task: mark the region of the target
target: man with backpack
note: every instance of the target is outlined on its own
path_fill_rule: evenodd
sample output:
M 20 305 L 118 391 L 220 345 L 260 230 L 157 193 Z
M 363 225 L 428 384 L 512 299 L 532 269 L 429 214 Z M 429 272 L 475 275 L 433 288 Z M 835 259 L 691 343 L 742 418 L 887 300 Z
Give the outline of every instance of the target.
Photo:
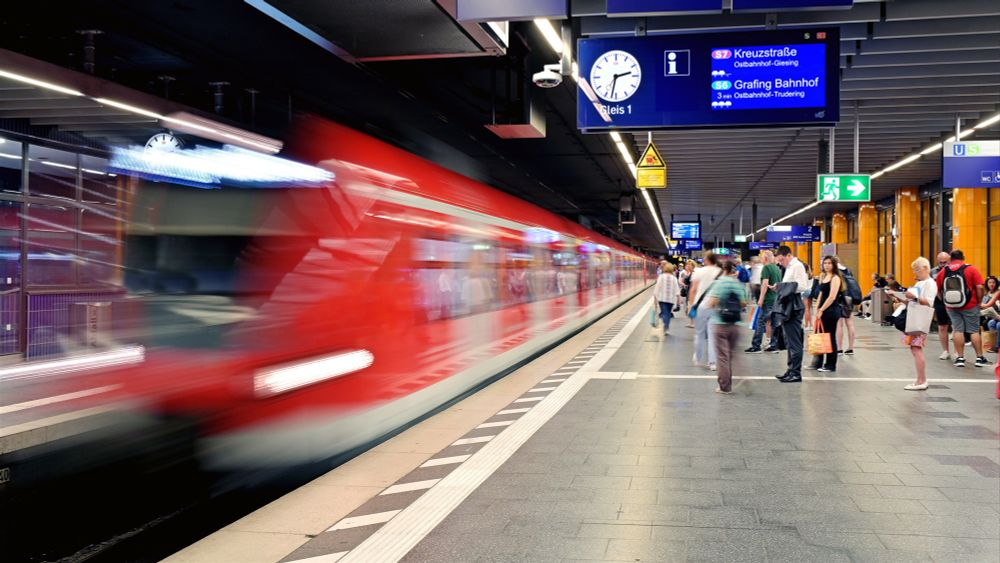
M 951 263 L 939 271 L 936 282 L 953 328 L 953 338 L 957 356 L 953 363 L 955 367 L 965 367 L 964 349 L 965 334 L 969 332 L 976 355 L 974 366 L 979 367 L 989 366 L 989 362 L 983 355 L 982 344 L 979 331 L 980 327 L 979 303 L 985 292 L 985 281 L 981 273 L 973 266 L 965 263 L 964 253 L 957 249 L 950 252 Z
M 733 352 L 738 344 L 743 310 L 747 302 L 746 285 L 738 280 L 738 265 L 731 261 L 726 261 L 722 266 L 722 274 L 710 288 L 710 307 L 715 311 L 712 319 L 718 374 L 717 378 L 719 386 L 716 393 L 730 394 L 732 386 L 732 368 Z

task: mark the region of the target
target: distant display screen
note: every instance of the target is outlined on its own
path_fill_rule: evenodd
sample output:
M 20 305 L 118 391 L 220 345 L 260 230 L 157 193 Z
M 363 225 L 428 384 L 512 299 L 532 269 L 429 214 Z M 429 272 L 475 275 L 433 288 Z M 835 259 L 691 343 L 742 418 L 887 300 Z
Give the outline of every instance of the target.
M 784 125 L 828 125 L 839 121 L 839 28 L 698 34 L 582 39 L 579 43 L 578 127 L 583 130 L 614 128 L 657 128 L 711 126 Z
M 749 244 L 749 250 L 776 250 L 779 245 L 777 242 L 755 241 L 751 241 Z
M 700 222 L 673 222 L 671 225 L 671 238 L 684 240 L 701 238 L 700 226 Z

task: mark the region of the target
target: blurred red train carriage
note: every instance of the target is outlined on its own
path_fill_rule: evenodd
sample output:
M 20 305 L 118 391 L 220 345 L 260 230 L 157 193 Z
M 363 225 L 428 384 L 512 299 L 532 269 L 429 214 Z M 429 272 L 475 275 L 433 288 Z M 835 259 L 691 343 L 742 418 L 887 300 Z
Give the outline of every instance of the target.
M 120 386 L 119 396 L 137 399 L 157 413 L 196 418 L 202 426 L 200 450 L 205 468 L 223 470 L 282 468 L 323 459 L 366 443 L 408 423 L 536 355 L 637 293 L 652 281 L 652 263 L 630 249 L 550 213 L 343 126 L 312 118 L 301 122 L 289 151 L 293 158 L 330 172 L 332 180 L 310 187 L 202 189 L 140 179 L 131 181 L 123 234 L 123 283 L 128 295 L 118 303 L 113 340 L 117 345 L 143 345 L 143 361 L 78 377 L 73 384 Z

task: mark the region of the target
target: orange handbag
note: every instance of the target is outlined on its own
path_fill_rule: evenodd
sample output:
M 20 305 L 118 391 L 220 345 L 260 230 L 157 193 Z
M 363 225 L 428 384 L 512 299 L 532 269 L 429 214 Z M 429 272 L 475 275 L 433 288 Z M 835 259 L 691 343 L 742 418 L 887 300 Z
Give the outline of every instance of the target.
M 822 323 L 818 318 L 815 326 L 814 331 L 808 335 L 807 344 L 807 352 L 812 355 L 818 355 L 829 354 L 833 352 L 832 342 L 830 334 L 824 331 Z

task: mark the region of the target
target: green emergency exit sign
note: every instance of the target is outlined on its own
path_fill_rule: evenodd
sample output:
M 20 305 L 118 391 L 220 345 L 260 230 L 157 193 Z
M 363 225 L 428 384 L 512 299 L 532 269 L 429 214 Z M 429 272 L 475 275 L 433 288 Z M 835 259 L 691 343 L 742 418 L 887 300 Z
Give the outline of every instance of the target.
M 870 175 L 820 174 L 817 181 L 817 197 L 819 202 L 832 201 L 849 201 L 864 202 L 871 201 Z

